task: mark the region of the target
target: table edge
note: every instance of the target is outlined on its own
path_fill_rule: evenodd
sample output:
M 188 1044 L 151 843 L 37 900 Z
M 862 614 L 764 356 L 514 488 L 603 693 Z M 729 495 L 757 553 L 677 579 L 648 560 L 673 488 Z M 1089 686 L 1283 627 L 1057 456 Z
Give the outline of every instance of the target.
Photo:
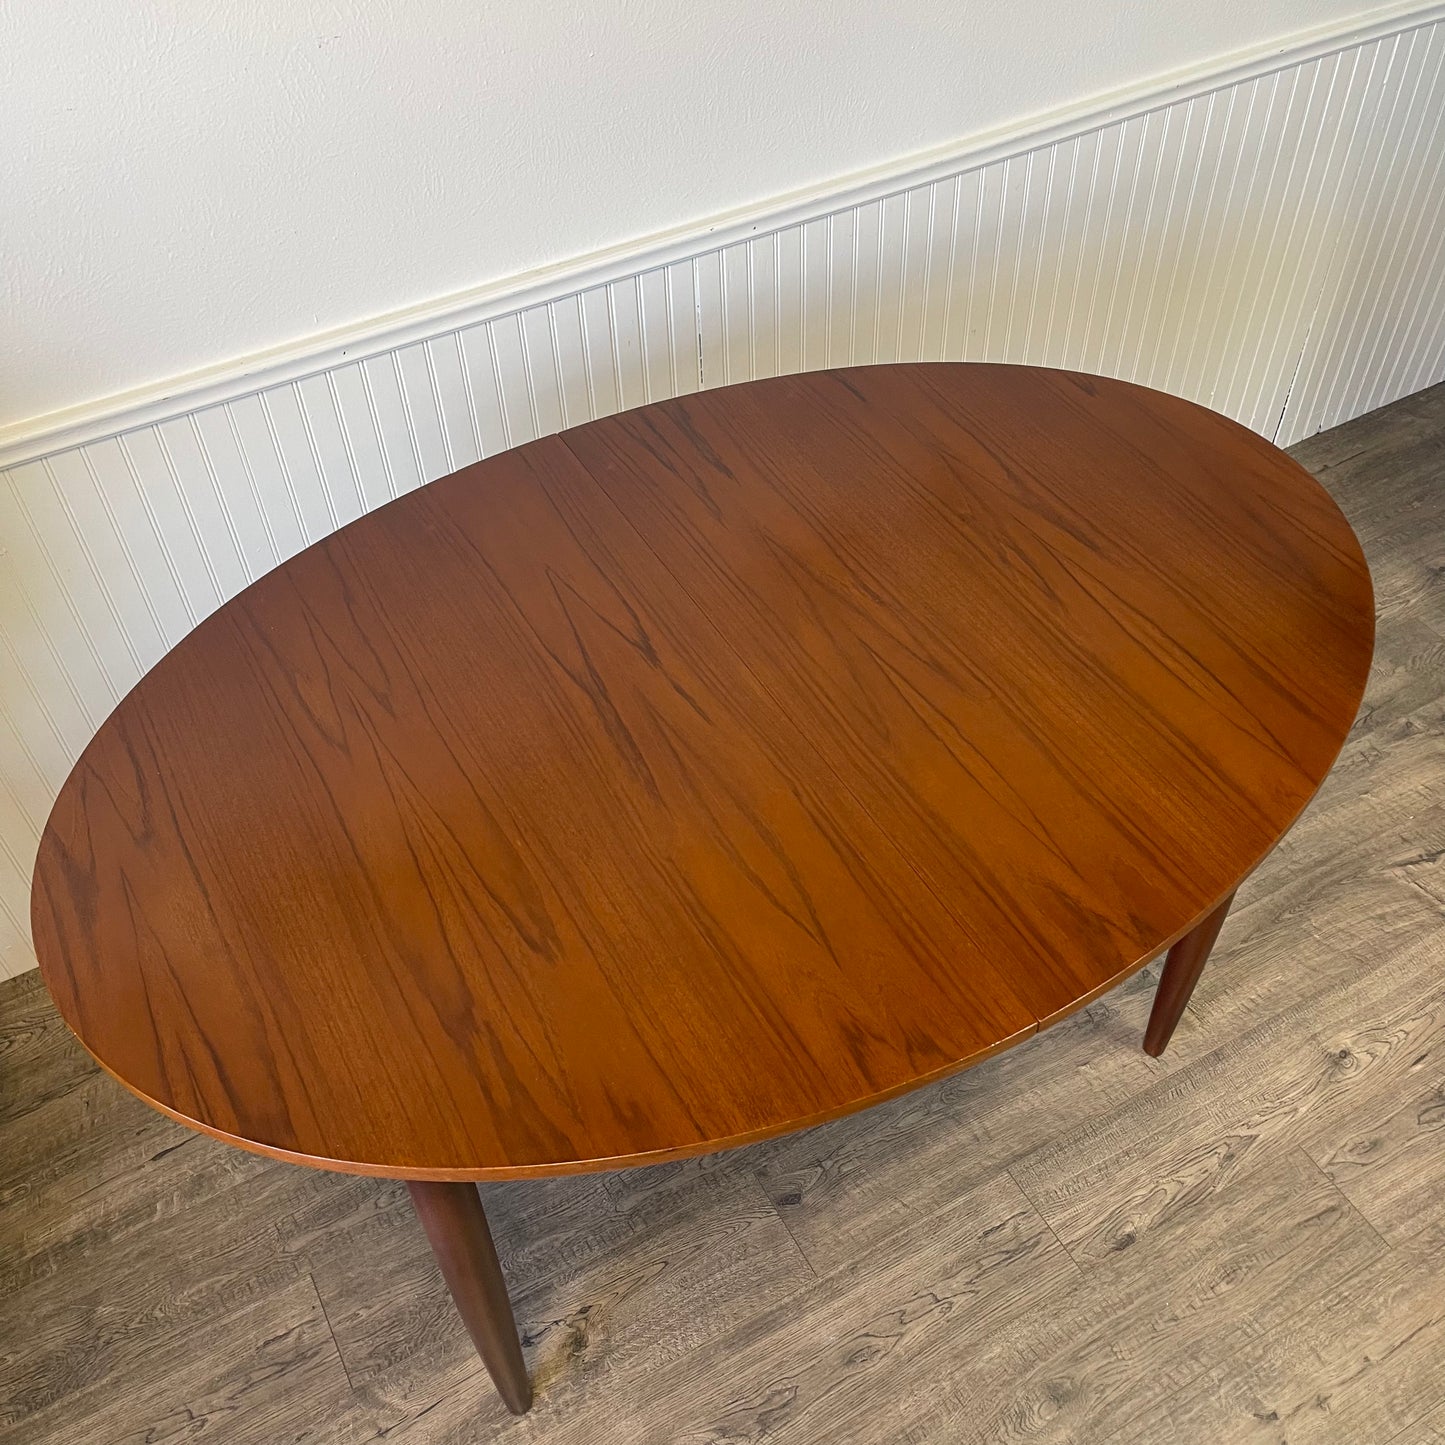
M 1217 908 L 1257 870 L 1295 826 L 1335 768 L 1357 720 L 1373 664 L 1378 628 L 1374 579 L 1356 531 L 1331 492 L 1312 471 L 1269 440 L 1233 418 L 1182 396 L 1132 381 L 1075 369 L 986 361 L 980 365 L 1080 377 L 1164 396 L 1223 422 L 1281 454 L 1325 496 L 1345 526 L 1369 590 L 1369 639 L 1350 722 L 1317 781 L 1273 839 L 1227 888 L 1173 934 L 1090 990 L 1048 1015 L 965 1056 L 887 1088 L 805 1116 L 732 1135 L 632 1154 L 531 1164 L 470 1167 L 398 1166 L 312 1155 L 248 1138 L 193 1118 L 147 1094 L 112 1068 L 93 1050 L 57 1002 L 43 963 L 36 959 L 45 989 L 66 1027 L 103 1072 L 156 1111 L 198 1133 L 248 1152 L 321 1171 L 368 1177 L 431 1182 L 487 1182 L 617 1171 L 719 1153 L 799 1132 L 852 1115 L 958 1074 L 1013 1048 L 1085 1008 L 1143 970 Z M 81 751 L 57 795 L 51 815 L 110 714 Z M 116 704 L 112 714 L 147 679 L 149 668 Z M 237 597 L 266 581 L 269 571 L 242 588 Z M 573 428 L 534 441 L 552 442 Z M 757 384 L 774 378 L 754 378 L 736 385 Z M 32 875 L 31 913 L 37 904 Z M 345 527 L 311 545 L 323 544 Z M 41 838 L 50 830 L 49 815 Z M 841 371 L 864 368 L 826 368 Z
M 531 1179 L 619 1171 L 714 1154 L 797 1133 L 856 1114 L 954 1076 L 1014 1048 L 1084 1008 L 1146 968 L 1218 906 L 1231 888 L 1145 957 L 1124 967 L 1105 983 L 1042 1020 L 1038 1020 L 959 1059 L 879 1091 L 809 1115 L 728 1136 L 632 1154 L 521 1165 L 464 1167 L 390 1165 L 312 1155 L 244 1137 L 191 1117 L 147 1094 L 110 1067 L 87 1043 L 56 1004 L 57 1012 L 79 1044 L 104 1073 L 155 1111 L 198 1133 L 249 1153 L 329 1173 L 423 1182 L 480 1182 Z

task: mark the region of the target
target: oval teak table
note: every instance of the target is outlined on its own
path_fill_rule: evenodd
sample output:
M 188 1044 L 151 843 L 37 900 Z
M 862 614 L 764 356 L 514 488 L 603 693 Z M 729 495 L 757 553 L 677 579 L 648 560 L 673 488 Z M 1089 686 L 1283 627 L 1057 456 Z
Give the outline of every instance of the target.
M 406 1179 L 461 1313 L 510 1408 L 531 1398 L 503 1284 L 473 1181 L 619 1167 L 719 1149 L 841 1115 L 986 1058 L 1076 1009 L 1170 947 L 1145 1047 L 1162 1049 L 1188 998 L 1236 886 L 1280 838 L 1329 770 L 1357 710 L 1373 645 L 1371 581 L 1354 535 L 1326 492 L 1283 453 L 1231 421 L 1165 394 L 1081 374 L 992 365 L 922 363 L 772 379 L 650 405 L 502 454 L 384 505 L 277 568 L 200 624 L 121 702 L 61 791 L 39 849 L 32 921 L 43 975 L 62 1015 L 105 1069 L 165 1113 L 239 1146 L 318 1167 Z

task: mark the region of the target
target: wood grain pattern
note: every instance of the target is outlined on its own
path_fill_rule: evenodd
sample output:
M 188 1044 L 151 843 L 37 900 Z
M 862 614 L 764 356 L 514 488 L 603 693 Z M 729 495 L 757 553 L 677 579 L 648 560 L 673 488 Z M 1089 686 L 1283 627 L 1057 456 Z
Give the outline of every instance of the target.
M 1410 1237 L 1437 1218 L 1445 1218 L 1445 1185 L 1445 1077 L 1425 1083 L 1391 1079 L 1379 1090 L 1374 1109 L 1346 1119 L 1330 1118 L 1314 1137 L 1303 1144 L 1317 1164 L 1383 1236 L 1393 1242 Z
M 866 368 L 753 383 L 628 412 L 491 459 L 371 513 L 281 566 L 202 624 L 125 699 L 88 748 L 56 804 L 37 862 L 34 921 L 44 975 L 64 1016 L 106 1068 L 160 1108 L 237 1144 L 327 1167 L 443 1181 L 570 1171 L 703 1152 L 841 1114 L 982 1059 L 1091 1000 L 1195 924 L 1266 854 L 1326 774 L 1355 713 L 1374 632 L 1369 576 L 1348 523 L 1306 472 L 1253 434 L 1193 405 L 1120 382 L 1019 367 L 928 365 Z
M 1036 1150 L 1014 1169 L 1021 1185 L 1076 1260 L 1086 1264 L 1136 1247 L 1149 1233 L 1194 1214 L 1209 1197 L 1245 1179 L 1273 1149 L 1376 1091 L 1410 1087 L 1415 1059 L 1436 1046 L 1443 1017 L 1437 972 L 1445 955 L 1445 939 L 1424 941 L 1401 957 L 1391 959 L 1368 979 L 1334 990 L 1313 1009 L 1314 1030 L 1302 1033 L 1292 1011 L 1276 1015 L 1199 1060 L 1179 1088 L 1188 1090 L 1193 1108 L 1183 1122 L 1141 1095 L 1101 1118 L 1084 1122 L 1067 1138 Z
M 665 1445 L 675 1441 L 756 1442 L 799 1438 L 831 1439 L 842 1423 L 877 1414 L 877 1403 L 893 1397 L 892 1387 L 904 1373 L 929 1370 L 964 1314 L 985 1332 L 1000 1329 L 1028 1307 L 1030 1288 L 1051 1291 L 1065 1287 L 1077 1273 L 1064 1251 L 1006 1173 L 960 1196 L 926 1223 L 917 1221 L 856 1260 L 852 1269 L 825 1276 L 808 1292 L 768 1308 L 715 1343 L 719 1356 L 732 1358 L 736 1373 L 699 1378 L 688 1359 L 641 1380 L 628 1380 L 618 1402 L 629 1440 L 641 1445 Z M 560 1445 L 585 1445 L 597 1424 L 589 1412 L 569 1413 L 548 1401 L 545 1424 L 537 1411 L 529 1419 L 535 1437 Z M 923 1288 L 914 1265 L 919 1249 L 927 1249 L 935 1267 Z
M 1445 1401 L 1434 1411 L 1429 1419 L 1416 1422 L 1401 1433 L 1390 1440 L 1389 1445 L 1445 1445 Z
M 884 1439 L 986 1445 L 1027 1441 L 1032 1445 L 1068 1445 L 1133 1438 L 1141 1417 L 1152 1419 L 1156 1432 L 1142 1438 L 1204 1443 L 1211 1435 L 1169 1429 L 1170 1408 L 1183 1386 L 1228 1348 L 1249 1349 L 1285 1332 L 1296 1310 L 1381 1257 L 1382 1245 L 1297 1150 L 1274 1153 L 1245 1188 L 1221 1197 L 1207 1217 L 1177 1223 L 1124 1254 L 1114 1254 L 1064 1281 L 1061 1288 L 1032 1290 L 1025 1307 L 998 1328 L 974 1335 L 972 1350 L 957 1353 L 947 1370 L 914 1370 L 894 1384 L 906 1423 Z M 869 1429 L 857 1417 L 839 1422 L 838 1439 L 870 1438 Z
M 1219 1441 L 1226 1445 L 1333 1445 L 1340 1440 L 1390 1442 L 1442 1398 L 1440 1359 L 1445 1356 L 1445 1306 L 1438 1274 L 1439 1251 L 1445 1247 L 1445 1229 L 1436 1227 L 1329 1288 L 1273 1342 L 1266 1342 L 1247 1359 L 1223 1361 L 1202 1373 L 1172 1399 L 1144 1413 L 1109 1445 L 1140 1445 L 1158 1438 L 1166 1418 L 1178 1438 Z M 1296 1350 L 1315 1361 L 1309 1380 L 1299 1378 Z M 1341 1331 L 1340 1318 L 1349 1313 L 1352 1327 Z

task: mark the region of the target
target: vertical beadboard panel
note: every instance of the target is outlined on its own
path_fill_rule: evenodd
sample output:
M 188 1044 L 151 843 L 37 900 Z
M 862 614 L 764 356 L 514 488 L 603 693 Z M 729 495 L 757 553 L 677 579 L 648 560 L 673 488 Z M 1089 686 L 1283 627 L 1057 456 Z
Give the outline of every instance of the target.
M 1371 64 L 1368 124 L 1362 125 L 1330 260 L 1323 272 L 1319 300 L 1279 431 L 1286 444 L 1445 378 L 1445 256 L 1442 252 L 1441 207 L 1445 191 L 1445 27 L 1434 25 L 1374 43 L 1362 59 Z
M 820 205 L 802 220 L 479 321 L 467 321 L 289 382 L 247 392 L 8 468 L 0 486 L 0 977 L 29 966 L 27 879 L 50 800 L 77 754 L 121 694 L 192 626 L 253 579 L 336 527 L 455 468 L 589 419 L 694 390 L 804 369 L 914 359 L 992 359 L 1096 370 L 1192 397 L 1286 443 L 1445 377 L 1445 25 L 1402 25 L 1401 31 L 1072 133 L 858 204 Z

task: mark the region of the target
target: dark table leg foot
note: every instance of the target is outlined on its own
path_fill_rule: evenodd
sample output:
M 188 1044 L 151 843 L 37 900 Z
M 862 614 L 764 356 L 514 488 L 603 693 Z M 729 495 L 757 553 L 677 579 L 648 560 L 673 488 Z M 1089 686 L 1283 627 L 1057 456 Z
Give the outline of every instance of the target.
M 532 1396 L 507 1291 L 478 1192 L 472 1183 L 410 1181 L 407 1188 L 457 1308 L 507 1408 L 514 1414 L 524 1414 L 531 1406 Z
M 1158 986 L 1143 1045 L 1145 1052 L 1157 1058 L 1164 1051 L 1200 977 L 1234 896 L 1232 892 L 1209 914 L 1170 948 Z

